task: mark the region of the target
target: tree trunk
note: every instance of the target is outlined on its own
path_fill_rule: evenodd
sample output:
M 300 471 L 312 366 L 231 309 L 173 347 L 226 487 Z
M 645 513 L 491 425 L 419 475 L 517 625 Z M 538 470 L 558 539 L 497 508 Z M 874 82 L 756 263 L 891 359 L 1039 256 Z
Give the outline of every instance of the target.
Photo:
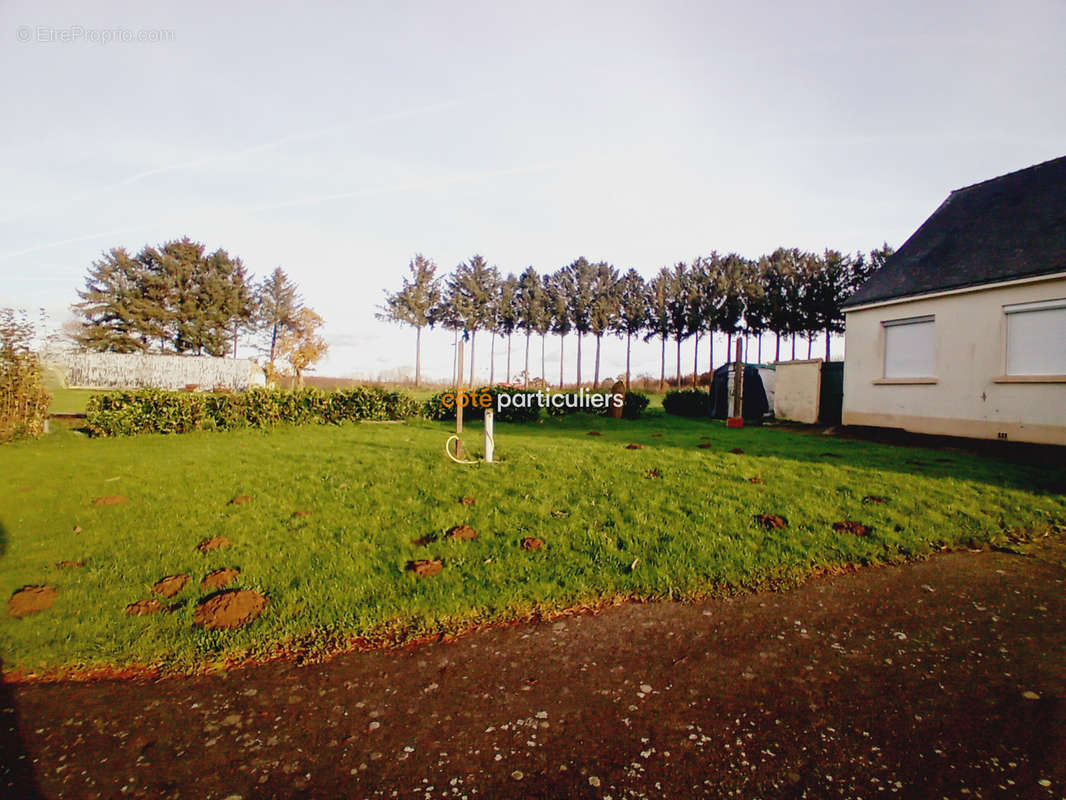
M 494 360 L 495 338 L 495 331 L 491 331 L 490 350 L 490 367 L 489 384 L 490 386 L 494 385 Z
M 560 334 L 560 372 L 559 387 L 561 391 L 564 384 L 564 366 L 563 368 L 564 345 L 565 335 Z
M 694 354 L 693 369 L 694 367 L 693 376 L 693 388 L 698 388 L 698 354 L 699 334 L 697 333 L 694 338 Z
M 680 389 L 682 385 L 681 382 L 681 339 L 679 335 L 676 339 L 676 348 L 677 352 L 676 365 L 676 378 L 677 388 Z
M 711 377 L 710 379 L 713 387 L 714 365 L 714 339 L 715 333 L 713 329 L 710 333 L 709 342 L 709 372 Z
M 541 332 L 541 357 L 542 367 L 541 371 L 542 373 L 541 378 L 546 388 L 548 384 L 546 376 L 546 360 L 545 356 L 546 340 L 546 335 Z
M 415 383 L 415 388 L 419 388 L 420 378 L 420 349 L 421 327 L 416 327 L 416 360 Z
M 581 382 L 581 369 L 582 347 L 582 332 L 578 330 L 577 337 L 577 359 L 576 376 L 577 386 L 580 390 Z
M 659 386 L 659 392 L 663 391 L 665 380 L 665 355 L 666 335 L 661 333 L 661 368 Z
M 791 335 L 791 360 L 796 360 L 796 334 L 793 332 Z
M 757 336 L 757 361 L 760 365 L 762 362 L 762 333 L 760 332 Z
M 511 356 L 512 332 L 509 331 L 507 335 L 507 350 L 506 373 L 506 382 L 510 385 L 511 379 Z
M 729 363 L 734 356 L 733 343 L 733 333 L 729 332 L 727 339 L 727 363 Z
M 525 356 L 524 388 L 528 388 L 529 380 L 529 356 L 530 334 L 530 329 L 526 329 Z
M 599 370 L 602 335 L 597 334 L 596 337 L 595 364 L 594 362 L 594 377 L 593 388 L 595 389 L 599 387 Z
M 810 360 L 812 356 L 813 336 L 808 332 L 807 339 L 807 359 Z
M 628 392 L 630 388 L 630 362 L 631 340 L 631 334 L 627 333 L 626 340 L 626 362 L 625 385 L 626 391 Z
M 775 363 L 780 362 L 780 351 L 781 337 L 780 332 L 775 331 Z
M 827 329 L 825 333 L 826 334 L 825 347 L 825 360 L 827 363 L 830 359 L 830 331 Z
M 459 386 L 459 331 L 456 327 L 452 343 L 452 389 L 457 389 Z
M 235 360 L 237 357 L 238 335 L 238 325 L 235 321 L 233 328 L 233 341 L 232 356 Z
M 475 349 L 476 329 L 470 331 L 470 362 L 469 383 L 471 388 L 475 388 L 474 377 L 475 373 L 474 369 L 475 363 Z

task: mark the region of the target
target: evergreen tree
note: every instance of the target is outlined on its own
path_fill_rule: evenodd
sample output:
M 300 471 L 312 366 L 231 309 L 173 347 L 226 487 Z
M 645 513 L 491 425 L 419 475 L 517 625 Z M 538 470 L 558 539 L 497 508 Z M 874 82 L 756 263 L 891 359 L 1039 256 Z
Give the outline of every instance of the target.
M 508 274 L 500 283 L 496 317 L 497 321 L 497 328 L 500 335 L 506 337 L 507 343 L 506 368 L 506 381 L 509 385 L 511 379 L 511 346 L 513 333 L 520 325 L 519 292 L 519 279 L 512 274 Z
M 435 321 L 435 311 L 439 306 L 442 296 L 440 285 L 440 278 L 436 277 L 437 265 L 431 260 L 426 258 L 421 254 L 416 254 L 408 265 L 409 277 L 404 277 L 401 289 L 393 294 L 386 293 L 385 303 L 376 315 L 378 319 L 409 325 L 416 329 L 416 338 L 415 388 L 420 385 L 421 349 L 421 337 L 422 329 L 428 326 L 432 327 Z
M 476 332 L 491 325 L 492 306 L 499 278 L 497 269 L 488 265 L 482 256 L 474 255 L 471 259 L 458 265 L 455 271 L 448 279 L 449 295 L 464 332 L 464 337 L 470 340 L 470 384 L 474 384 Z
M 517 325 L 525 333 L 524 386 L 528 388 L 529 378 L 529 351 L 531 335 L 535 332 L 543 332 L 549 315 L 547 291 L 545 282 L 531 265 L 518 278 L 517 297 Z
M 670 269 L 664 267 L 648 284 L 648 318 L 644 340 L 648 341 L 656 336 L 660 337 L 661 347 L 661 366 L 659 384 L 659 391 L 663 391 L 665 382 L 665 357 L 666 341 L 672 331 L 670 309 L 672 290 L 672 275 Z
M 602 336 L 613 328 L 618 318 L 620 298 L 618 292 L 619 275 L 617 270 L 605 262 L 594 263 L 593 301 L 589 317 L 589 329 L 596 339 L 596 347 L 594 367 L 594 388 L 598 388 Z
M 149 326 L 144 299 L 144 272 L 139 262 L 130 256 L 124 248 L 113 248 L 91 264 L 83 289 L 77 292 L 81 300 L 72 307 L 85 323 L 77 335 L 78 345 L 92 350 L 125 353 L 145 351 L 154 330 Z
M 296 287 L 281 268 L 277 268 L 261 282 L 256 295 L 256 317 L 259 329 L 265 337 L 264 351 L 268 358 L 268 376 L 273 380 L 278 345 L 280 336 L 293 325 L 303 305 Z
M 547 319 L 551 331 L 560 337 L 560 365 L 559 388 L 563 389 L 565 384 L 564 369 L 564 353 L 565 337 L 573 330 L 570 315 L 570 301 L 567 293 L 569 289 L 567 282 L 561 277 L 562 269 L 546 278 L 547 300 Z
M 714 271 L 715 287 L 720 299 L 719 310 L 717 316 L 717 330 L 727 335 L 727 364 L 734 359 L 733 342 L 733 336 L 740 332 L 744 311 L 744 300 L 750 273 L 749 261 L 736 253 L 731 253 L 718 260 Z
M 628 392 L 630 385 L 631 343 L 632 337 L 644 331 L 648 323 L 649 288 L 640 274 L 634 269 L 629 269 L 618 283 L 618 313 L 613 325 L 613 330 L 626 339 L 626 356 L 625 387 Z
M 666 287 L 669 293 L 667 304 L 670 334 L 674 337 L 676 345 L 676 382 L 678 387 L 682 386 L 681 371 L 681 342 L 692 334 L 691 319 L 691 276 L 687 265 L 683 262 L 679 262 L 672 268 L 665 271 Z
M 583 256 L 558 271 L 555 276 L 557 284 L 566 300 L 566 312 L 569 318 L 569 324 L 577 333 L 577 385 L 581 387 L 582 338 L 592 330 L 592 313 L 597 291 L 597 266 L 590 263 Z

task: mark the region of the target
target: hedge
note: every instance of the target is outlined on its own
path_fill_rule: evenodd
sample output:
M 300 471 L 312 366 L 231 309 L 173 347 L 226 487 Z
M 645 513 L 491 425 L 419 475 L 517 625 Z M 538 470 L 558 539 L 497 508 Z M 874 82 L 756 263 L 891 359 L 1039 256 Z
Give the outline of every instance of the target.
M 708 417 L 711 412 L 711 401 L 709 392 L 691 389 L 674 390 L 667 393 L 662 402 L 664 410 L 669 414 L 691 417 Z
M 248 427 L 263 428 L 283 424 L 334 424 L 346 421 L 373 420 L 396 420 L 418 415 L 420 407 L 411 397 L 401 392 L 389 391 L 374 387 L 357 387 L 329 392 L 312 388 L 291 391 L 275 389 L 254 388 L 240 393 L 197 393 L 150 389 L 110 392 L 90 396 L 87 406 L 86 419 L 88 430 L 95 436 L 132 435 L 142 433 L 183 433 L 196 430 L 221 430 Z

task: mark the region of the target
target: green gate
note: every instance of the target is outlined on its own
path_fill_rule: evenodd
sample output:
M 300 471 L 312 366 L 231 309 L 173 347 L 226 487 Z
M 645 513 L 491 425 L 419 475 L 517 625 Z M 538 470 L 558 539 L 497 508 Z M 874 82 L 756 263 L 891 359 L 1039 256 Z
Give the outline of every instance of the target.
M 840 425 L 842 416 L 843 378 L 844 362 L 823 362 L 821 370 L 821 384 L 819 406 L 819 423 L 829 425 Z

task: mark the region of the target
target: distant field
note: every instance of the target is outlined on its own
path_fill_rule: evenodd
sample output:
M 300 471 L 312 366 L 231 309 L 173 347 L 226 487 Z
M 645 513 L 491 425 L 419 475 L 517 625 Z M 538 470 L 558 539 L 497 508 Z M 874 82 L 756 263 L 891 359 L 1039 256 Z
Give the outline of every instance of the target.
M 449 426 L 437 423 L 363 424 L 93 440 L 65 428 L 44 439 L 0 446 L 0 593 L 5 601 L 25 585 L 50 585 L 59 592 L 52 608 L 20 619 L 0 617 L 0 653 L 6 669 L 47 670 L 137 664 L 183 670 L 218 661 L 297 648 L 312 655 L 344 647 L 356 637 L 385 642 L 623 598 L 682 598 L 792 582 L 821 570 L 923 556 L 942 547 L 1007 541 L 1009 530 L 1043 530 L 1066 521 L 1066 473 L 955 453 L 802 435 L 775 428 L 726 429 L 721 423 L 668 418 L 660 412 L 635 422 L 578 416 L 531 425 L 497 425 L 498 465 L 454 466 L 442 453 Z M 259 619 L 239 630 L 205 631 L 192 625 L 196 604 L 211 592 L 199 585 L 208 572 L 227 566 L 241 570 L 235 586 L 260 592 L 270 600 Z M 153 597 L 149 588 L 163 577 L 185 574 L 191 581 L 173 598 L 174 612 L 126 617 L 126 605 Z M 441 574 L 420 579 L 404 567 L 412 559 L 442 560 Z M 473 541 L 452 541 L 444 532 L 463 523 L 480 534 Z M 201 554 L 195 546 L 214 535 L 229 538 L 230 547 Z M 780 515 L 788 526 L 767 530 L 752 518 L 757 514 Z M 844 521 L 866 525 L 866 532 L 833 529 Z M 114 505 L 93 505 L 105 495 L 127 498 Z M 541 549 L 522 549 L 524 538 L 543 540 Z M 478 431 L 472 425 L 468 445 L 479 451 Z

